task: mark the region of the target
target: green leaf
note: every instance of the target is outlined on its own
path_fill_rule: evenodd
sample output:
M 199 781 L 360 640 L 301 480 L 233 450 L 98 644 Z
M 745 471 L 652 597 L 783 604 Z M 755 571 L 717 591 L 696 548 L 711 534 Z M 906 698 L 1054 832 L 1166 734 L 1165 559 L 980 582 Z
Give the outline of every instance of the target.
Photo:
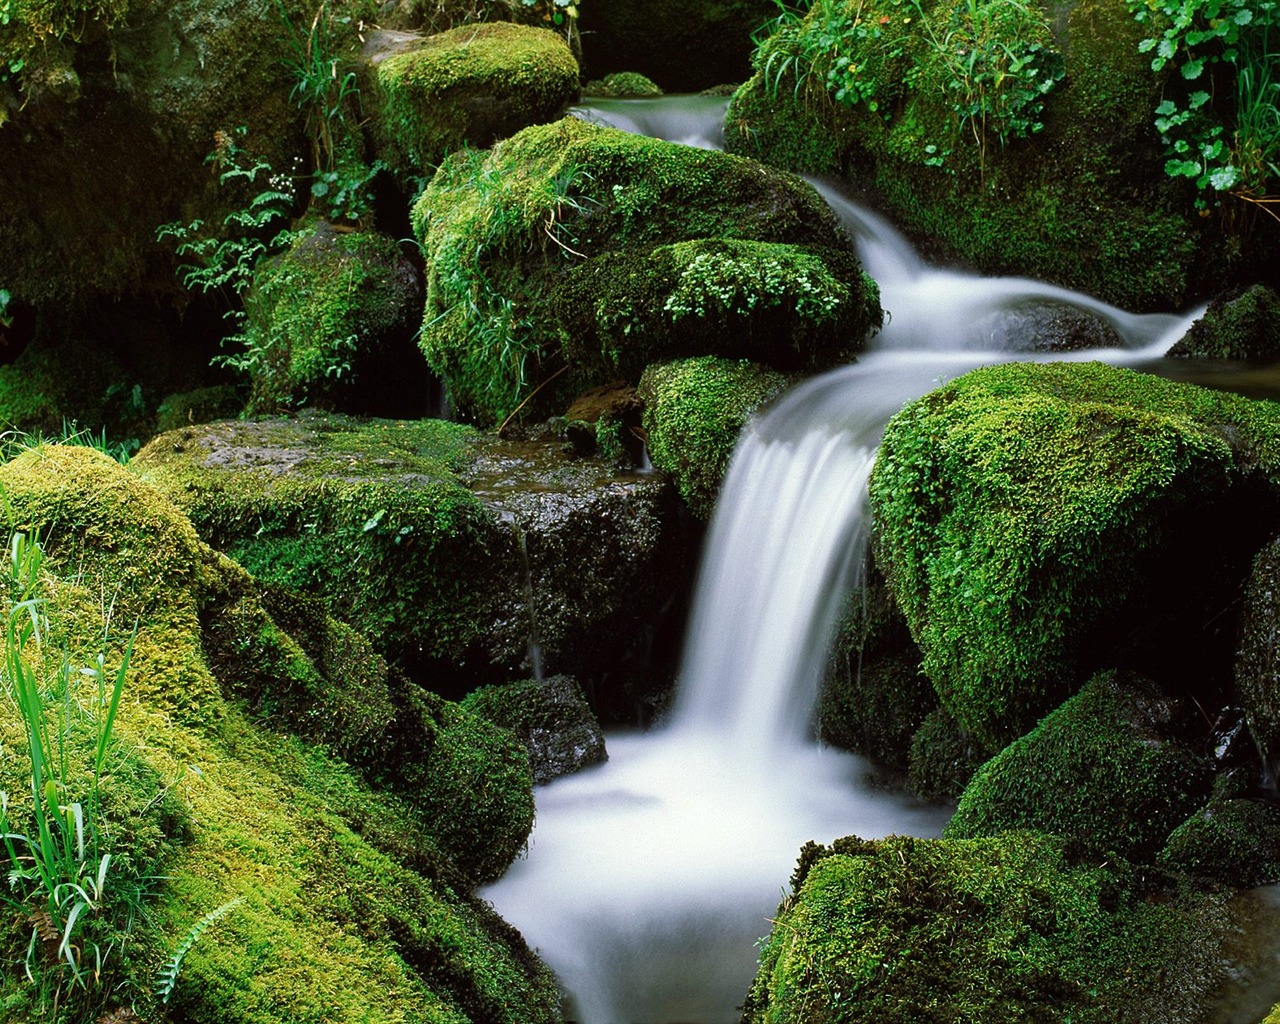
M 1166 99 L 1157 106 L 1155 113 L 1160 116 L 1167 116 L 1177 113 L 1177 108 L 1173 101 Z
M 1198 91 L 1191 94 L 1189 98 L 1189 109 L 1194 110 L 1198 109 L 1210 100 L 1210 94 L 1205 91 Z
M 1236 185 L 1240 179 L 1240 172 L 1234 165 L 1228 165 L 1211 173 L 1209 177 L 1209 184 L 1218 191 L 1227 191 Z
M 1253 19 L 1253 11 L 1249 8 L 1243 8 L 1236 12 L 1232 19 L 1236 25 L 1241 26 L 1249 24 Z
M 1190 80 L 1197 79 L 1203 73 L 1204 62 L 1204 58 L 1196 58 L 1185 63 L 1181 68 L 1181 73 L 1184 78 Z

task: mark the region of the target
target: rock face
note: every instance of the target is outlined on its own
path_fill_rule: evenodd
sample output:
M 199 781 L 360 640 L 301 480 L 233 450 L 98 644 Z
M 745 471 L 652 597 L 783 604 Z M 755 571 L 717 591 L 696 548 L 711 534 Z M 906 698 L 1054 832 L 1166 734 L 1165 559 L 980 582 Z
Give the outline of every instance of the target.
M 47 446 L 32 449 L 0 468 L 0 479 L 19 529 L 40 537 L 48 555 L 35 579 L 51 642 L 47 660 L 28 648 L 27 665 L 49 686 L 69 663 L 67 705 L 46 710 L 72 716 L 62 736 L 58 780 L 70 795 L 99 791 L 86 829 L 96 857 L 111 854 L 106 896 L 76 936 L 112 949 L 127 936 L 132 958 L 108 958 L 100 984 L 67 988 L 60 1009 L 69 1019 L 92 1020 L 144 1003 L 155 992 L 155 970 L 210 912 L 226 907 L 183 962 L 166 1011 L 194 1022 L 261 1024 L 367 1018 L 552 1024 L 560 1019 L 555 982 L 515 934 L 470 893 L 476 882 L 500 874 L 526 840 L 532 819 L 531 777 L 524 751 L 510 734 L 440 698 L 393 679 L 366 642 L 313 605 L 271 591 L 199 540 L 188 519 L 164 496 L 104 455 L 88 449 Z M 103 774 L 92 769 L 104 699 L 86 665 L 113 675 L 131 648 Z M 0 977 L 0 999 L 14 1019 L 37 1019 L 46 1010 L 31 1003 L 40 990 L 17 973 Z M 31 791 L 26 757 L 0 758 L 0 788 L 11 794 Z M 0 731 L 7 751 L 26 751 L 16 705 L 0 701 Z M 21 960 L 30 940 L 26 929 L 0 929 L 0 952 Z M 30 804 L 10 801 L 7 828 L 30 828 Z M 324 750 L 329 744 L 343 752 L 345 764 Z
M 1166 355 L 1171 358 L 1210 358 L 1240 360 L 1273 360 L 1280 351 L 1280 298 L 1274 289 L 1261 285 L 1253 286 L 1231 297 L 1220 297 L 1210 304 L 1203 317 L 1195 321 L 1185 337 L 1177 342 Z
M 907 406 L 887 428 L 871 483 L 877 559 L 924 655 L 924 667 L 948 712 L 990 753 L 1022 734 L 1095 671 L 1120 665 L 1144 672 L 1168 690 L 1196 692 L 1212 708 L 1230 688 L 1231 624 L 1207 609 L 1230 606 L 1248 564 L 1274 520 L 1280 449 L 1280 413 L 1271 405 L 1097 365 L 1009 365 L 973 372 Z
M 991 273 L 1025 275 L 1082 290 L 1125 308 L 1139 310 L 1183 306 L 1212 293 L 1238 273 L 1256 280 L 1256 267 L 1277 267 L 1275 232 L 1233 214 L 1240 200 L 1219 193 L 1221 211 L 1201 217 L 1185 181 L 1166 174 L 1167 153 L 1154 126 L 1157 105 L 1174 94 L 1164 86 L 1181 57 L 1157 74 L 1138 44 L 1155 33 L 1124 0 L 1079 0 L 1054 6 L 966 7 L 926 0 L 907 12 L 894 0 L 835 0 L 810 5 L 805 16 L 782 17 L 754 55 L 756 73 L 734 96 L 725 125 L 729 150 L 809 173 L 842 174 L 878 195 L 881 207 L 906 231 L 928 242 L 939 256 Z M 1234 114 L 1226 108 L 1215 113 L 1229 123 Z
M 132 470 L 171 496 L 211 544 L 235 556 L 260 579 L 316 595 L 332 613 L 368 635 L 393 662 L 412 668 L 432 689 L 457 695 L 518 670 L 535 640 L 549 672 L 570 671 L 592 681 L 624 664 L 636 652 L 686 572 L 690 555 L 676 522 L 670 484 L 658 476 L 618 476 L 598 461 L 569 459 L 555 442 L 504 442 L 443 421 L 355 421 L 316 414 L 289 420 L 225 422 L 160 436 L 131 462 Z
M 1100 853 L 1116 853 L 1131 861 L 1150 861 L 1165 844 L 1173 830 L 1208 797 L 1213 773 L 1212 762 L 1180 742 L 1186 712 L 1160 693 L 1151 682 L 1132 675 L 1107 673 L 1094 677 L 1082 690 L 978 770 L 966 789 L 943 834 L 949 838 L 974 838 L 1022 828 L 1071 838 Z
M 816 369 L 848 360 L 881 320 L 877 291 L 849 253 L 849 241 L 816 191 L 799 179 L 748 160 L 639 137 L 572 118 L 523 131 L 485 153 L 458 153 L 446 160 L 414 207 L 414 226 L 430 270 L 421 348 L 463 414 L 482 423 L 496 423 L 555 375 L 555 388 L 536 391 L 541 404 L 560 411 L 566 395 L 622 377 L 634 385 L 645 365 L 660 360 L 710 354 L 752 358 L 776 367 Z
M 1160 863 L 1166 867 L 1234 887 L 1248 888 L 1280 882 L 1280 808 L 1269 802 L 1240 798 L 1215 799 L 1182 823 L 1171 835 L 1159 858 Z
M 578 65 L 563 38 L 552 31 L 503 22 L 466 25 L 426 38 L 400 33 L 372 33 L 366 42 L 365 58 L 371 66 L 374 94 L 373 129 L 381 156 L 396 170 L 409 175 L 427 175 L 449 152 L 467 145 L 483 149 L 529 125 L 555 120 L 579 94 Z
M 1204 996 L 1223 973 L 1216 950 L 1230 923 L 1222 899 L 1113 861 L 1106 865 L 1075 859 L 1063 839 L 1034 833 L 1014 832 L 986 840 L 930 840 L 896 837 L 870 842 L 849 836 L 829 848 L 808 844 L 760 957 L 760 969 L 747 998 L 742 1020 L 748 1024 L 811 1024 L 816 1021 L 910 1024 L 924 1020 L 1015 1021 L 1071 1019 L 1089 1024 L 1135 1024 L 1156 1020 L 1189 1024 L 1202 1018 Z M 1135 987 L 1132 979 L 1176 976 L 1180 983 Z
M 1274 539 L 1259 552 L 1251 571 L 1244 594 L 1240 645 L 1236 662 L 1235 680 L 1245 709 L 1250 731 L 1275 779 L 1280 771 L 1280 691 L 1276 686 L 1277 673 L 1280 669 L 1280 538 Z

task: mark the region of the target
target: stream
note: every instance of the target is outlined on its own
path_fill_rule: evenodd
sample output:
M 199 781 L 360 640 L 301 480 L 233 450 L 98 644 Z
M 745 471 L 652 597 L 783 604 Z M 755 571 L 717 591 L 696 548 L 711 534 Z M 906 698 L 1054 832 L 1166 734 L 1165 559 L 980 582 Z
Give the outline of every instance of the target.
M 809 720 L 837 621 L 861 565 L 866 533 L 865 488 L 883 425 L 904 403 L 973 368 L 1013 359 L 1098 360 L 1136 366 L 1159 358 L 1200 313 L 1132 315 L 1083 295 L 1030 280 L 983 277 L 926 265 L 898 231 L 830 184 L 813 182 L 855 238 L 862 263 L 879 285 L 888 320 L 859 361 L 798 385 L 743 432 L 707 536 L 672 713 L 661 729 L 608 736 L 609 762 L 541 787 L 528 856 L 482 893 L 554 970 L 568 996 L 569 1018 L 588 1024 L 731 1024 L 756 969 L 756 942 L 767 933 L 802 844 L 845 836 L 937 835 L 950 812 L 877 787 L 866 761 L 812 741 Z M 578 115 L 686 144 L 715 147 L 726 101 L 688 97 L 596 103 Z M 1064 354 L 1027 353 L 1025 341 L 1045 315 L 1065 312 L 1101 324 L 1110 345 Z

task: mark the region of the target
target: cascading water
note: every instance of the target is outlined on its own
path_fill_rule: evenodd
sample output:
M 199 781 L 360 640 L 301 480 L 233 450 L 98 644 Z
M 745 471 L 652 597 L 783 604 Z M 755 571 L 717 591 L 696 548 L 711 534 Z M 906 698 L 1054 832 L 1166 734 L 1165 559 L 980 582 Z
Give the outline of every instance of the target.
M 484 893 L 552 967 L 571 998 L 573 1016 L 586 1024 L 731 1023 L 755 969 L 755 942 L 764 934 L 802 844 L 846 835 L 937 834 L 947 814 L 868 786 L 865 762 L 809 741 L 809 716 L 837 620 L 862 560 L 865 487 L 883 425 L 904 402 L 973 367 L 1014 358 L 1022 321 L 1048 304 L 1082 312 L 1109 326 L 1117 347 L 1068 355 L 1133 363 L 1160 354 L 1187 329 L 1189 316 L 1132 316 L 1084 296 L 1031 281 L 984 278 L 927 267 L 894 230 L 829 187 L 816 183 L 857 240 L 860 258 L 878 283 L 891 319 L 860 362 L 800 385 L 743 434 L 726 478 L 707 541 L 673 712 L 666 727 L 646 734 L 609 737 L 610 762 L 542 788 L 529 856 Z M 594 109 L 593 118 L 674 140 L 709 145 L 717 135 L 724 104 L 699 101 L 693 114 L 677 99 L 674 116 L 665 120 L 656 101 Z

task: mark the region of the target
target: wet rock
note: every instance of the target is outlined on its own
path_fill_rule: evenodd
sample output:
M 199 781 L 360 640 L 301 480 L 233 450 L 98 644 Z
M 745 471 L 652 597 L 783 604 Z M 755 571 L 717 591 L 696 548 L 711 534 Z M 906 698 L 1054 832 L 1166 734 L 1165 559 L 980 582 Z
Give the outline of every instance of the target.
M 984 323 L 975 326 L 975 331 L 984 334 L 993 349 L 1031 353 L 1066 352 L 1124 346 L 1122 340 L 1114 327 L 1101 318 L 1081 309 L 1064 303 L 1037 302 L 991 314 Z
M 1210 304 L 1203 316 L 1195 321 L 1185 337 L 1179 340 L 1166 354 L 1171 358 L 1205 358 L 1239 360 L 1273 360 L 1280 352 L 1280 297 L 1274 289 L 1256 284 L 1238 294 L 1219 297 Z
M 607 759 L 604 735 L 576 680 L 563 674 L 544 679 L 484 687 L 469 694 L 461 705 L 480 717 L 515 732 L 528 751 L 535 784 L 543 784 Z
M 1170 868 L 1238 888 L 1248 888 L 1280 881 L 1280 807 L 1272 803 L 1238 798 L 1213 801 L 1195 813 L 1173 831 L 1159 857 L 1159 862 Z
M 171 496 L 210 543 L 234 556 L 263 581 L 314 594 L 331 613 L 372 639 L 381 652 L 435 690 L 457 695 L 516 673 L 537 644 L 549 672 L 566 671 L 594 684 L 607 675 L 617 682 L 629 660 L 642 657 L 648 637 L 684 580 L 692 560 L 670 483 L 660 476 L 617 475 L 599 461 L 568 457 L 557 440 L 506 441 L 443 421 L 363 421 L 315 413 L 293 419 L 223 422 L 160 435 L 130 463 L 133 471 Z
M 1280 670 L 1280 539 L 1274 539 L 1262 549 L 1255 560 L 1244 591 L 1240 643 L 1235 666 L 1235 681 L 1244 706 L 1250 731 L 1264 759 L 1272 784 L 1280 775 L 1280 690 L 1275 683 Z

